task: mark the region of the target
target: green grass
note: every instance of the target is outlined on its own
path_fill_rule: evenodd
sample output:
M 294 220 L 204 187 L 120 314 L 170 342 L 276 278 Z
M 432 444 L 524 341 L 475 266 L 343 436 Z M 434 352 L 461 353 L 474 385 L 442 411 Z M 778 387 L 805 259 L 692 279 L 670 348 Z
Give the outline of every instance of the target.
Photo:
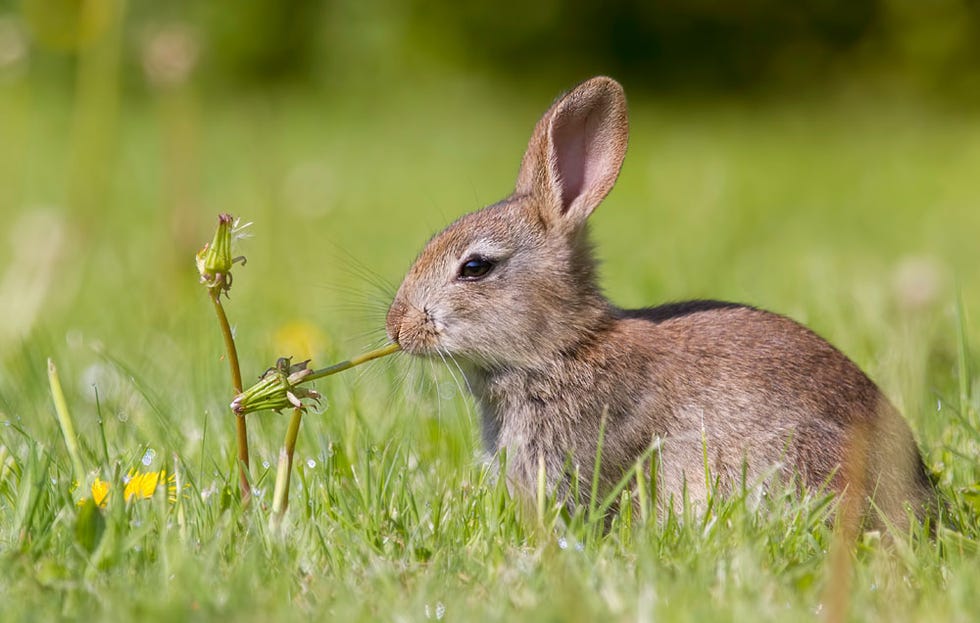
M 474 409 L 450 376 L 434 364 L 393 357 L 317 383 L 327 407 L 303 420 L 284 536 L 267 530 L 276 458 L 288 416 L 264 413 L 250 418 L 256 505 L 244 512 L 237 503 L 230 385 L 217 326 L 193 267 L 192 254 L 210 237 L 217 211 L 229 211 L 255 223 L 226 308 L 235 326 L 244 375 L 252 380 L 283 354 L 282 328 L 302 322 L 314 343 L 314 365 L 327 365 L 378 343 L 388 296 L 377 282 L 396 283 L 428 236 L 460 213 L 496 200 L 509 190 L 530 128 L 553 93 L 510 93 L 475 81 L 393 92 L 125 99 L 109 128 L 101 159 L 81 159 L 71 139 L 75 120 L 70 94 L 25 82 L 0 87 L 0 211 L 5 239 L 0 257 L 0 617 L 4 621 L 97 617 L 110 620 L 427 620 L 650 620 L 671 621 L 816 620 L 831 607 L 827 584 L 842 571 L 829 563 L 832 540 L 821 501 L 717 499 L 709 514 L 652 522 L 621 516 L 604 535 L 587 517 L 541 532 L 481 469 Z M 840 347 L 876 379 L 908 418 L 962 525 L 934 541 L 899 537 L 891 548 L 865 534 L 852 558 L 851 621 L 975 621 L 980 578 L 980 525 L 969 503 L 980 478 L 980 398 L 974 314 L 980 307 L 980 212 L 975 175 L 980 168 L 980 118 L 909 103 L 830 99 L 818 103 L 632 102 L 632 144 L 619 185 L 593 219 L 608 295 L 625 306 L 707 296 L 753 303 L 802 320 Z M 80 508 L 46 377 L 48 356 L 57 363 L 90 478 L 117 479 L 135 467 L 176 471 L 184 488 L 176 506 L 162 496 L 124 505 L 117 486 L 104 511 Z

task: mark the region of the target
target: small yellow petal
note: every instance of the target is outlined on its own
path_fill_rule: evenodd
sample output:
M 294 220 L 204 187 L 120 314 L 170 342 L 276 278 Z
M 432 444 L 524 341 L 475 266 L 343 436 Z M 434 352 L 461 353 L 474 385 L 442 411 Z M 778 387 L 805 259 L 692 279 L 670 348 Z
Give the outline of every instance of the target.
M 93 482 L 91 489 L 92 497 L 93 501 L 100 507 L 105 507 L 110 487 L 110 484 L 106 481 L 96 478 Z
M 135 496 L 137 499 L 147 499 L 152 497 L 160 481 L 166 479 L 166 473 L 164 469 L 159 472 L 155 472 L 137 473 L 131 476 L 124 490 L 124 499 L 128 501 Z

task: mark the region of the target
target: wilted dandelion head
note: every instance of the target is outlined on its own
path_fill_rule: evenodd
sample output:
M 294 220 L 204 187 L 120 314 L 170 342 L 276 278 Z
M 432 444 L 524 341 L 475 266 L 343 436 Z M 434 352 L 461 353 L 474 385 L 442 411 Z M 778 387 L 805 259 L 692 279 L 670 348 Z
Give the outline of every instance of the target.
M 146 36 L 143 43 L 141 57 L 144 73 L 150 83 L 154 86 L 163 88 L 176 86 L 185 82 L 195 67 L 199 55 L 200 45 L 196 33 L 186 25 L 177 23 L 155 29 Z

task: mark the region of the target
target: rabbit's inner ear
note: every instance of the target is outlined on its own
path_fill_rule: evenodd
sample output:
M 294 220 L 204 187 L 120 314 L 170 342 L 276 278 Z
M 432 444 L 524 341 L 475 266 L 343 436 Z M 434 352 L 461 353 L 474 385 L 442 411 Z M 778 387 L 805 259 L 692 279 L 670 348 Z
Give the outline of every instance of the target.
M 551 216 L 569 225 L 580 226 L 611 189 L 616 180 L 625 155 L 628 133 L 625 97 L 619 84 L 609 78 L 595 78 L 578 87 L 558 103 L 554 111 L 547 136 L 548 157 L 545 161 L 552 191 L 551 208 L 558 213 Z
M 561 209 L 562 213 L 566 212 L 572 203 L 582 192 L 586 175 L 587 158 L 586 147 L 586 133 L 589 122 L 588 118 L 583 122 L 577 119 L 570 119 L 566 118 L 557 119 L 552 130 L 552 139 L 555 155 L 556 181 L 561 191 Z

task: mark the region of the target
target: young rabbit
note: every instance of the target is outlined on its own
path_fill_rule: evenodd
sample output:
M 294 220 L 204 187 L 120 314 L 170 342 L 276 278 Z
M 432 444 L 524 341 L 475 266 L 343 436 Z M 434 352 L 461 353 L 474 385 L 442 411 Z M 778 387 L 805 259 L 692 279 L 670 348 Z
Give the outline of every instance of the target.
M 610 78 L 596 76 L 557 100 L 536 124 L 511 197 L 462 217 L 430 240 L 403 281 L 387 315 L 387 334 L 410 355 L 451 357 L 461 366 L 481 412 L 483 441 L 490 454 L 506 448 L 507 480 L 519 489 L 534 491 L 541 465 L 550 490 L 569 495 L 572 473 L 577 469 L 588 491 L 602 427 L 600 483 L 607 492 L 657 440 L 659 448 L 655 461 L 659 505 L 703 502 L 708 494 L 706 478 L 723 490 L 762 483 L 773 476 L 815 490 L 827 488 L 857 501 L 852 514 L 907 525 L 906 507 L 921 515 L 935 497 L 909 427 L 873 382 L 846 356 L 811 331 L 785 317 L 744 305 L 712 301 L 694 301 L 638 310 L 619 309 L 603 298 L 585 221 L 616 182 L 628 143 L 627 105 L 621 86 Z

